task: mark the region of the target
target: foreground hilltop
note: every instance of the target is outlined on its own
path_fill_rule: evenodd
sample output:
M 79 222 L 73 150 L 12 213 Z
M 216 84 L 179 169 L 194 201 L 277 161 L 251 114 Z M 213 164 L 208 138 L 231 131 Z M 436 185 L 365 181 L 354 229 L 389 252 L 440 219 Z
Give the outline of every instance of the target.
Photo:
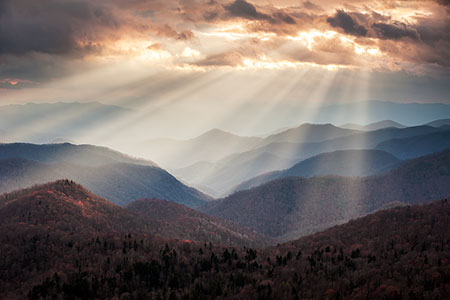
M 264 245 L 265 238 L 243 227 L 215 217 L 211 217 L 184 206 L 167 201 L 155 199 L 143 199 L 133 202 L 126 208 L 121 207 L 90 192 L 80 185 L 69 180 L 60 180 L 55 182 L 29 188 L 0 196 L 0 226 L 11 229 L 12 234 L 18 228 L 29 227 L 54 233 L 63 234 L 92 236 L 98 234 L 129 234 L 127 233 L 153 235 L 168 238 L 184 240 L 191 240 L 236 246 L 257 246 Z
M 181 239 L 208 242 L 225 245 L 260 247 L 266 245 L 274 244 L 275 240 L 257 233 L 244 227 L 220 218 L 208 215 L 188 207 L 164 200 L 156 199 L 139 199 L 126 206 L 128 210 L 159 224 L 168 232 L 161 236 L 168 237 L 174 237 Z
M 49 189 L 49 194 L 61 194 L 62 199 L 55 206 L 68 207 L 65 202 L 78 207 L 78 211 L 86 218 L 95 219 L 88 225 L 79 224 L 80 214 L 70 218 L 71 212 L 63 215 L 65 221 L 53 220 L 54 214 L 49 217 L 26 214 L 26 210 L 18 209 L 20 202 L 33 203 L 54 211 L 42 197 L 42 191 L 10 194 L 1 198 L 0 253 L 3 258 L 0 262 L 0 298 L 54 299 L 59 297 L 70 299 L 324 299 L 446 299 L 450 285 L 450 241 L 448 237 L 448 225 L 450 221 L 450 202 L 444 200 L 421 206 L 408 206 L 385 210 L 311 236 L 284 244 L 263 249 L 231 247 L 210 243 L 170 240 L 141 233 L 126 233 L 126 228 L 137 226 L 143 219 L 133 213 L 135 221 L 121 227 L 110 225 L 103 227 L 106 210 L 94 198 L 74 203 L 70 196 L 82 192 L 75 186 L 60 181 L 55 189 Z M 119 217 L 113 223 L 125 220 Z

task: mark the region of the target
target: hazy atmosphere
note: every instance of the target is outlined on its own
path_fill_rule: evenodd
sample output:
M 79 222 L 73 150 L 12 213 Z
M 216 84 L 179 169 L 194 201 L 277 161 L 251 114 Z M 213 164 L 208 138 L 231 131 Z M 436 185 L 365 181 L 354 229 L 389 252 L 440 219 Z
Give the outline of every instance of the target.
M 241 135 L 266 134 L 283 127 L 309 122 L 325 123 L 331 121 L 315 115 L 318 106 L 374 100 L 400 102 L 449 103 L 450 36 L 448 30 L 449 7 L 447 1 L 278 1 L 142 1 L 91 1 L 75 0 L 53 1 L 7 0 L 1 2 L 0 61 L 0 104 L 72 102 L 98 102 L 122 107 L 131 110 L 133 114 L 108 120 L 108 129 L 125 130 L 140 139 L 160 137 L 191 138 L 215 127 Z M 335 120 L 341 122 L 370 123 L 381 119 L 371 118 L 369 106 L 349 120 Z M 421 121 L 407 120 L 408 125 L 418 125 Z M 77 117 L 68 113 L 67 118 Z
M 410 299 L 447 300 L 450 289 L 450 83 L 450 2 L 446 0 L 308 0 L 0 0 L 0 299 L 112 299 L 123 300 L 162 299 L 166 300 L 285 299 Z

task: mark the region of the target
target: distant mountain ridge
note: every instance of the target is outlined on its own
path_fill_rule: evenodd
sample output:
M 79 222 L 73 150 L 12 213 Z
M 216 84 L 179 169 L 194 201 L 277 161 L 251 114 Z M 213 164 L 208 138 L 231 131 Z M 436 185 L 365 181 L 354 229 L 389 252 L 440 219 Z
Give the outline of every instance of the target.
M 214 161 L 222 158 L 235 152 L 244 151 L 252 148 L 262 139 L 257 137 L 248 137 L 238 136 L 234 134 L 217 129 L 213 129 L 192 139 L 184 140 L 177 140 L 164 138 L 152 140 L 139 144 L 147 157 L 151 157 L 167 168 L 171 169 L 184 167 L 200 161 Z
M 357 130 L 371 131 L 376 130 L 393 127 L 396 128 L 405 128 L 406 126 L 391 120 L 385 120 L 377 122 L 366 125 L 363 125 L 348 123 L 339 126 L 339 127 L 344 128 L 350 129 Z
M 269 147 L 273 144 L 278 143 L 297 141 L 312 143 L 329 139 L 348 136 L 359 132 L 357 131 L 344 129 L 328 124 L 304 124 L 297 127 L 288 129 L 279 133 L 273 134 L 262 139 L 249 150 L 231 154 L 215 162 L 210 162 L 202 161 L 183 168 L 170 169 L 174 174 L 194 186 L 198 188 L 205 186 L 209 189 L 211 194 L 218 197 L 228 194 L 232 189 L 236 185 L 255 176 L 268 172 L 289 167 L 298 161 L 297 157 L 293 157 L 288 154 L 271 151 L 265 151 L 265 147 Z
M 188 183 L 199 188 L 203 186 L 207 187 L 211 192 L 211 196 L 220 197 L 230 192 L 230 189 L 255 174 L 262 174 L 275 169 L 291 166 L 295 160 L 277 156 L 268 152 L 255 153 L 251 152 L 233 155 L 215 163 L 209 163 L 203 162 L 204 168 L 198 163 L 186 168 L 171 171 L 177 176 L 181 178 L 189 178 Z
M 182 183 L 166 171 L 144 160 L 131 158 L 120 153 L 104 148 L 87 145 L 54 144 L 48 145 L 20 144 L 5 144 L 0 146 L 0 192 L 8 192 L 35 184 L 41 184 L 59 179 L 66 178 L 79 182 L 95 193 L 117 204 L 124 205 L 139 198 L 152 197 L 163 199 L 194 207 L 209 201 L 210 197 Z
M 447 125 L 450 125 L 450 119 L 439 119 L 441 120 L 437 120 L 427 123 L 426 125 L 435 127 L 439 127 Z
M 288 240 L 338 224 L 374 211 L 394 201 L 398 201 L 408 204 L 424 203 L 432 199 L 439 199 L 450 195 L 450 150 L 444 152 L 427 156 L 412 160 L 382 175 L 356 178 L 331 176 L 306 178 L 296 177 L 289 177 L 275 180 L 251 189 L 238 192 L 227 197 L 204 205 L 202 211 L 240 224 L 261 233 L 284 240 Z
M 383 142 L 376 146 L 376 149 L 386 151 L 402 159 L 410 159 L 433 153 L 443 151 L 450 148 L 450 130 L 445 130 L 447 131 L 442 131 L 433 133 L 405 138 L 398 139 L 394 139 Z
M 421 124 L 425 124 L 440 119 L 446 119 L 450 114 L 450 105 L 441 103 L 404 103 L 374 100 L 359 102 L 334 104 L 322 107 L 316 111 L 314 118 L 315 123 L 329 122 L 335 124 L 353 123 L 360 124 L 364 124 L 378 122 L 384 120 L 391 120 L 407 126 L 417 126 Z
M 383 151 L 375 150 L 342 150 L 339 151 L 324 153 L 305 160 L 298 163 L 288 169 L 279 171 L 275 171 L 264 174 L 251 179 L 240 184 L 235 189 L 236 191 L 248 189 L 278 178 L 293 176 L 302 177 L 306 177 L 330 175 L 349 176 L 367 176 L 381 173 L 389 170 L 397 166 L 402 162 L 391 154 Z
M 314 143 L 321 142 L 327 140 L 350 135 L 354 134 L 359 132 L 356 130 L 352 130 L 338 127 L 328 123 L 326 124 L 312 124 L 306 123 L 296 127 L 287 129 L 281 132 L 273 134 L 263 139 L 256 147 L 261 147 L 268 144 L 274 143 L 287 142 L 310 143 Z
M 225 196 L 234 190 L 235 186 L 245 181 L 268 172 L 280 170 L 288 168 L 301 161 L 323 153 L 341 150 L 350 150 L 373 149 L 380 143 L 391 139 L 400 138 L 404 138 L 437 132 L 444 131 L 445 127 L 437 128 L 429 126 L 416 126 L 418 127 L 398 128 L 387 128 L 374 131 L 362 132 L 357 131 L 355 134 L 341 136 L 319 142 L 275 142 L 255 148 L 249 151 L 237 153 L 229 156 L 213 164 L 209 164 L 207 173 L 198 181 L 191 181 L 190 178 L 197 178 L 201 172 L 196 169 L 196 165 L 191 167 L 182 169 L 180 173 L 176 170 L 172 170 L 173 173 L 195 187 L 204 186 L 214 189 L 216 195 Z M 333 131 L 335 126 L 329 125 L 315 125 L 314 127 L 325 126 Z M 261 157 L 269 157 L 273 158 L 261 159 Z
M 133 157 L 108 148 L 86 144 L 82 145 L 76 145 L 64 142 L 65 143 L 42 144 L 18 143 L 0 144 L 0 159 L 11 158 L 22 158 L 42 162 L 67 162 L 90 166 L 99 166 L 112 163 L 131 163 L 152 166 L 158 166 L 152 161 Z

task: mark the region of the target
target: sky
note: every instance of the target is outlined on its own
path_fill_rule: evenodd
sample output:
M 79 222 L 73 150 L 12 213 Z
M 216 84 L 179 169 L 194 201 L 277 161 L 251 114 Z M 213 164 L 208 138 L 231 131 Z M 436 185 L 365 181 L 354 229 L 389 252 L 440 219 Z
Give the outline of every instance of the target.
M 261 126 L 263 120 L 277 114 L 287 113 L 291 107 L 315 106 L 345 102 L 375 100 L 401 102 L 450 103 L 450 2 L 446 0 L 396 1 L 390 0 L 308 1 L 288 0 L 258 1 L 236 0 L 19 0 L 0 0 L 0 105 L 33 102 L 98 102 L 117 105 L 134 109 L 136 122 L 151 119 L 163 128 L 170 123 L 171 128 L 154 134 L 173 136 L 191 135 L 214 127 L 222 127 L 237 113 L 250 127 Z M 271 128 L 295 122 L 293 120 L 271 122 Z M 177 119 L 185 123 L 183 130 L 178 129 Z M 132 121 L 118 119 L 118 124 Z

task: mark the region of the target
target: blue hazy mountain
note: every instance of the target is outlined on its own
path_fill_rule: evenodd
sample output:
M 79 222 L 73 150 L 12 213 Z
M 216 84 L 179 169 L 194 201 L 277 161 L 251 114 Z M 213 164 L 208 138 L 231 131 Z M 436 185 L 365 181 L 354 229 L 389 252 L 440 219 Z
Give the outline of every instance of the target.
M 248 189 L 260 185 L 278 178 L 295 176 L 300 177 L 306 177 L 330 175 L 349 176 L 366 176 L 378 174 L 390 170 L 403 162 L 391 154 L 380 150 L 343 150 L 320 154 L 311 158 L 304 160 L 285 170 L 270 172 L 253 178 L 238 185 L 235 189 L 236 191 Z
M 138 159 L 134 159 L 106 148 L 87 145 L 53 144 L 49 145 L 19 144 L 5 144 L 0 146 L 0 193 L 8 192 L 34 185 L 62 179 L 69 179 L 79 182 L 95 193 L 117 204 L 124 205 L 139 198 L 155 198 L 167 200 L 186 205 L 190 207 L 195 207 L 211 199 L 193 188 L 186 186 L 169 173 L 150 162 Z
M 450 126 L 450 119 L 439 119 L 441 120 L 436 120 L 428 123 L 425 125 L 436 127 L 446 126 Z
M 365 124 L 377 122 L 385 120 L 391 120 L 407 126 L 415 126 L 428 123 L 440 119 L 447 119 L 450 115 L 450 105 L 438 103 L 398 103 L 383 101 L 368 101 L 362 102 L 336 104 L 322 107 L 317 110 L 316 114 L 313 118 L 315 123 L 324 123 L 343 124 L 348 123 Z
M 383 142 L 379 144 L 376 148 L 377 149 L 389 152 L 401 159 L 409 159 L 441 151 L 450 148 L 450 130 L 446 130 L 448 131 L 437 132 L 429 134 L 416 136 L 400 139 L 394 139 Z M 442 128 L 447 128 L 445 127 L 439 127 Z
M 245 152 L 234 154 L 214 163 L 214 165 L 208 165 L 209 172 L 203 174 L 199 181 L 191 181 L 192 178 L 198 178 L 201 171 L 197 170 L 198 164 L 179 170 L 172 170 L 173 173 L 194 186 L 198 188 L 205 186 L 214 190 L 214 195 L 219 195 L 223 196 L 233 191 L 235 186 L 245 181 L 268 172 L 286 169 L 301 161 L 323 153 L 344 150 L 373 149 L 382 142 L 397 138 L 404 138 L 437 132 L 444 131 L 444 128 L 437 128 L 429 126 L 415 126 L 417 127 L 399 128 L 387 128 L 374 131 L 364 132 L 357 131 L 353 134 L 341 136 L 319 142 L 305 142 L 293 140 L 289 141 L 269 143 L 260 147 Z M 316 126 L 332 126 L 330 125 L 313 125 Z
M 366 125 L 362 125 L 350 123 L 347 123 L 339 126 L 339 127 L 344 128 L 358 130 L 370 131 L 382 129 L 391 127 L 398 128 L 403 128 L 407 127 L 397 122 L 395 122 L 391 120 L 385 120 L 377 122 Z

